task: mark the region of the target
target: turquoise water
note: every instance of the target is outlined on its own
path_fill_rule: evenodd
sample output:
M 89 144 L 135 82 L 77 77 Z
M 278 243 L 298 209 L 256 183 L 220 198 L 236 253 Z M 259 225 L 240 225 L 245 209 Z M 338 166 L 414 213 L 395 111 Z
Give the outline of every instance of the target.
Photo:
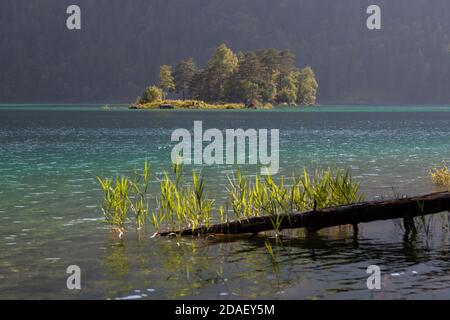
M 422 234 L 412 241 L 404 241 L 402 231 L 391 221 L 363 225 L 356 240 L 350 229 L 343 227 L 323 231 L 316 235 L 294 232 L 285 237 L 281 246 L 272 239 L 276 256 L 275 263 L 264 248 L 265 237 L 217 239 L 149 239 L 152 229 L 137 233 L 131 229 L 121 241 L 101 221 L 99 205 L 101 195 L 95 177 L 130 173 L 131 168 L 148 159 L 157 176 L 170 167 L 171 133 L 176 128 L 192 129 L 194 120 L 203 120 L 203 128 L 266 128 L 280 129 L 280 176 L 300 171 L 304 167 L 337 167 L 350 168 L 352 175 L 358 177 L 367 199 L 392 196 L 396 194 L 411 195 L 435 191 L 427 172 L 430 168 L 450 159 L 450 106 L 321 106 L 317 108 L 278 108 L 268 111 L 146 111 L 127 110 L 124 106 L 74 105 L 0 105 L 0 298 L 99 299 L 134 298 L 138 299 L 207 298 L 229 299 L 256 298 L 330 299 L 443 298 L 450 298 L 449 234 L 440 228 L 442 216 L 437 216 L 431 222 L 433 233 L 427 236 Z M 228 177 L 235 166 L 203 167 L 209 192 L 219 199 L 223 199 Z M 383 273 L 382 290 L 375 292 L 366 289 L 366 267 L 372 264 L 380 265 Z M 71 291 L 66 288 L 66 267 L 76 264 L 82 269 L 82 290 Z M 257 166 L 243 166 L 243 172 L 252 175 L 259 171 Z

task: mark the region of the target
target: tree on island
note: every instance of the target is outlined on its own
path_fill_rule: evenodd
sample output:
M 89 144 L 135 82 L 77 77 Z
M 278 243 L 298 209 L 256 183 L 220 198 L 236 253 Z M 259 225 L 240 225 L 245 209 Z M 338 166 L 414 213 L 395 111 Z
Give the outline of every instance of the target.
M 238 59 L 234 53 L 225 44 L 221 44 L 215 51 L 213 55 L 208 62 L 203 74 L 204 80 L 203 82 L 204 86 L 202 95 L 205 101 L 217 101 L 226 100 L 224 93 L 224 88 L 231 75 L 235 72 L 238 66 Z
M 190 89 L 190 85 L 193 78 L 197 71 L 196 63 L 193 58 L 189 58 L 180 62 L 180 63 L 175 66 L 174 70 L 174 74 L 175 92 L 182 94 L 182 99 L 185 100 L 187 95 L 191 96 Z
M 280 73 L 278 77 L 279 85 L 277 99 L 278 103 L 296 104 L 298 95 L 297 94 L 298 89 L 297 71 L 291 70 L 284 73 Z
M 298 88 L 299 104 L 312 105 L 316 104 L 316 97 L 318 86 L 313 69 L 310 67 L 306 67 L 300 71 L 299 76 L 299 84 Z
M 264 81 L 263 67 L 255 53 L 251 52 L 246 53 L 240 53 L 238 59 L 238 66 L 237 70 L 228 80 L 225 87 L 225 95 L 228 101 L 245 101 L 262 100 L 261 87 Z
M 159 78 L 159 87 L 162 89 L 163 93 L 163 98 L 165 99 L 167 93 L 172 92 L 175 90 L 175 86 L 174 79 L 172 75 L 172 70 L 171 66 L 167 65 L 163 65 L 160 67 Z
M 150 86 L 144 90 L 144 92 L 140 98 L 138 102 L 138 103 L 142 104 L 149 103 L 157 101 L 161 101 L 164 99 L 164 95 L 162 90 L 156 86 Z
M 235 102 L 252 104 L 259 103 L 300 105 L 315 105 L 318 86 L 313 69 L 309 66 L 299 70 L 295 65 L 295 57 L 289 50 L 263 49 L 256 52 L 241 52 L 236 55 L 233 51 L 224 44 L 217 47 L 212 56 L 208 61 L 204 69 L 198 69 L 193 58 L 183 60 L 175 66 L 173 76 L 171 66 L 165 65 L 160 66 L 159 86 L 162 90 L 164 100 L 167 93 L 174 92 L 181 94 L 183 101 L 187 98 L 215 103 L 220 102 Z

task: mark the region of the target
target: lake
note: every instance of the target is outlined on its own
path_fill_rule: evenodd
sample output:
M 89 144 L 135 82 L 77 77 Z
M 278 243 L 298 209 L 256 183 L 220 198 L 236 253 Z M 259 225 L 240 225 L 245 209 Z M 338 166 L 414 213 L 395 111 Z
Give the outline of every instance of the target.
M 450 298 L 450 236 L 441 227 L 442 221 L 448 221 L 447 214 L 436 215 L 430 220 L 431 232 L 406 241 L 399 226 L 392 221 L 362 224 L 357 238 L 349 227 L 326 229 L 314 235 L 293 230 L 278 243 L 269 235 L 275 254 L 272 259 L 265 246 L 266 236 L 198 239 L 151 239 L 152 229 L 135 232 L 131 226 L 122 241 L 103 223 L 100 205 L 102 195 L 96 177 L 129 174 L 132 168 L 148 159 L 156 176 L 170 169 L 171 133 L 178 128 L 192 129 L 194 121 L 201 120 L 204 128 L 263 128 L 280 129 L 280 176 L 300 173 L 303 168 L 349 168 L 353 176 L 359 180 L 366 199 L 377 199 L 405 195 L 414 195 L 442 190 L 433 186 L 428 171 L 450 159 L 450 106 L 321 106 L 316 108 L 278 109 L 263 111 L 140 111 L 115 106 L 105 109 L 98 105 L 0 105 L 0 299 L 350 299 L 383 299 Z M 224 201 L 227 179 L 233 172 L 234 166 L 203 167 L 208 193 Z M 382 272 L 382 290 L 367 290 L 368 265 L 379 265 Z M 81 269 L 82 290 L 68 290 L 66 268 L 77 264 Z M 256 166 L 242 166 L 243 172 L 252 176 L 260 171 Z

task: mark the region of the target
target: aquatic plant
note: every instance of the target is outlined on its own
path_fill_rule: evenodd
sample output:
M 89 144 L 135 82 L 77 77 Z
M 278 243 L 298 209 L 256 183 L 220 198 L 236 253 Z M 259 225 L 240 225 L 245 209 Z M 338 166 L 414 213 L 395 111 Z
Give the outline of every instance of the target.
M 266 240 L 265 242 L 265 246 L 267 250 L 267 251 L 273 259 L 275 256 L 272 245 L 271 245 L 270 241 Z
M 129 189 L 128 178 L 124 177 L 116 178 L 114 183 L 112 179 L 96 177 L 99 181 L 104 192 L 103 204 L 102 205 L 102 210 L 105 218 L 108 223 L 117 227 L 123 228 L 128 215 L 129 210 L 130 206 L 129 195 Z
M 450 171 L 447 165 L 445 164 L 440 168 L 434 168 L 429 171 L 429 173 L 434 183 L 438 186 L 449 186 L 450 184 Z
M 243 176 L 240 170 L 229 180 L 228 193 L 228 201 L 217 209 L 215 207 L 215 200 L 208 197 L 204 178 L 202 174 L 192 170 L 191 180 L 185 179 L 185 167 L 179 163 L 173 164 L 171 173 L 165 172 L 163 176 L 159 181 L 159 189 L 156 195 L 156 205 L 149 215 L 149 197 L 150 173 L 148 161 L 141 172 L 135 169 L 131 178 L 123 176 L 112 179 L 97 177 L 104 192 L 102 207 L 106 222 L 123 231 L 127 222 L 133 220 L 139 230 L 148 220 L 157 229 L 166 227 L 172 230 L 189 229 L 195 229 L 200 226 L 210 227 L 214 211 L 222 224 L 230 221 L 230 213 L 236 221 L 264 215 L 270 216 L 273 228 L 277 235 L 281 232 L 281 227 L 285 214 L 295 211 L 304 211 L 358 202 L 363 200 L 359 190 L 359 184 L 351 178 L 348 171 L 336 170 L 316 170 L 311 174 L 304 168 L 302 175 L 289 178 L 281 177 L 278 182 L 271 176 L 256 176 L 252 179 Z
M 267 252 L 270 258 L 270 261 L 273 272 L 277 280 L 277 284 L 280 290 L 281 289 L 280 274 L 280 266 L 277 260 L 277 256 L 270 241 L 269 240 L 265 240 L 264 244 Z M 280 244 L 282 245 L 281 241 Z
M 348 171 L 338 170 L 333 172 L 331 169 L 323 170 L 315 170 L 311 176 L 305 168 L 302 175 L 298 177 L 294 176 L 290 179 L 292 185 L 287 185 L 285 177 L 281 177 L 280 182 L 276 183 L 271 175 L 261 178 L 257 175 L 252 183 L 238 171 L 235 178 L 229 179 L 230 183 L 229 191 L 230 203 L 236 219 L 240 219 L 264 215 L 279 215 L 288 213 L 294 211 L 302 211 L 329 207 L 359 202 L 363 200 L 363 196 L 359 191 L 359 183 L 352 179 Z M 274 220 L 274 226 L 280 224 L 280 220 Z
M 163 179 L 160 183 L 160 193 L 157 199 L 157 206 L 152 215 L 152 223 L 157 229 L 162 225 L 170 225 L 171 227 L 184 228 L 188 227 L 194 229 L 201 225 L 209 226 L 211 219 L 211 214 L 215 201 L 207 197 L 205 190 L 205 184 L 203 176 L 192 170 L 192 185 L 186 185 L 183 180 L 184 167 L 176 162 L 173 166 L 173 177 L 166 172 Z
M 134 213 L 134 221 L 139 229 L 143 226 L 148 215 L 148 201 L 147 197 L 150 181 L 150 171 L 148 162 L 145 160 L 143 170 L 141 175 L 135 168 L 132 178 L 123 176 L 113 179 L 97 177 L 98 180 L 104 193 L 102 205 L 102 209 L 106 222 L 124 232 L 125 223 L 129 220 L 129 213 Z
M 148 217 L 148 213 L 149 207 L 148 203 L 147 194 L 149 189 L 150 181 L 150 171 L 148 161 L 145 161 L 143 171 L 140 175 L 135 167 L 133 174 L 133 179 L 129 182 L 130 186 L 133 196 L 133 200 L 130 201 L 131 209 L 135 215 L 135 221 L 139 229 L 144 225 L 146 220 Z

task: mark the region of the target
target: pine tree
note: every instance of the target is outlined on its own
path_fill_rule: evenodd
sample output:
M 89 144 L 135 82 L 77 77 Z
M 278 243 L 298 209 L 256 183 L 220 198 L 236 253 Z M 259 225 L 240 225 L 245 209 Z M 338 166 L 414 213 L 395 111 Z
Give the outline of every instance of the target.
M 192 95 L 189 88 L 191 81 L 196 73 L 197 69 L 195 61 L 191 58 L 179 62 L 180 63 L 175 66 L 174 71 L 174 80 L 177 93 L 181 93 L 184 101 L 188 93 L 191 97 Z
M 298 97 L 297 102 L 304 105 L 315 105 L 317 101 L 316 102 L 316 97 L 318 86 L 317 80 L 316 80 L 314 72 L 312 68 L 308 66 L 302 69 L 299 74 L 298 81 L 299 85 L 298 86 Z
M 213 55 L 208 62 L 204 72 L 204 82 L 205 86 L 204 99 L 210 101 L 219 101 L 224 99 L 224 86 L 227 80 L 236 70 L 238 66 L 238 58 L 225 44 L 221 44 L 215 51 Z
M 175 89 L 174 79 L 172 75 L 172 71 L 171 66 L 167 65 L 163 65 L 160 67 L 159 78 L 159 87 L 163 90 L 164 96 L 164 100 L 166 95 L 169 92 L 173 92 Z
M 298 88 L 297 85 L 297 80 L 295 71 L 291 71 L 287 73 L 280 73 L 279 78 L 280 88 L 278 92 L 277 101 L 281 103 L 295 104 L 297 97 Z

